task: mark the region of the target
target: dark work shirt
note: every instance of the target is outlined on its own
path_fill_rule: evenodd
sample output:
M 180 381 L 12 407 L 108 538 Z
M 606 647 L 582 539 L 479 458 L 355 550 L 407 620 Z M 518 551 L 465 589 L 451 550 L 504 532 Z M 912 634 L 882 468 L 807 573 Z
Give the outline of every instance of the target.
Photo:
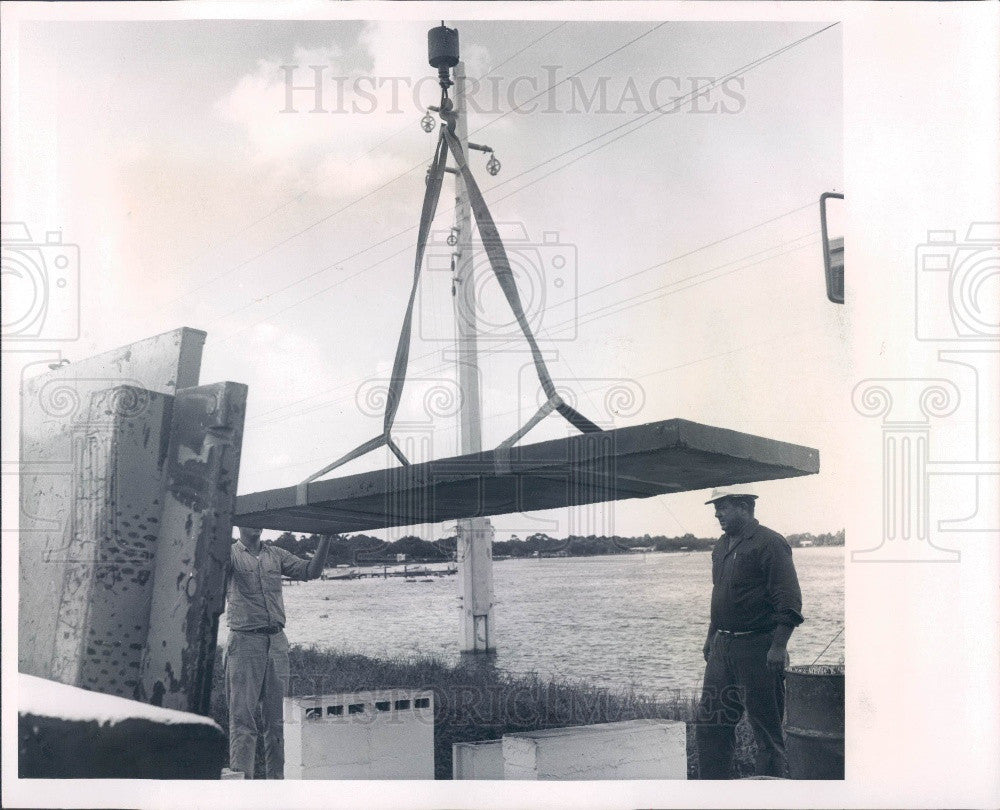
M 792 549 L 781 535 L 753 520 L 736 536 L 723 535 L 712 551 L 713 585 L 711 604 L 711 627 L 735 632 L 772 629 L 779 624 L 794 627 L 803 622 L 800 589 L 792 558 Z
M 231 545 L 230 561 L 227 572 L 227 618 L 230 629 L 242 631 L 284 627 L 285 617 L 282 594 L 282 576 L 300 580 L 308 579 L 309 562 L 277 546 L 262 544 L 259 556 L 253 554 L 238 540 Z

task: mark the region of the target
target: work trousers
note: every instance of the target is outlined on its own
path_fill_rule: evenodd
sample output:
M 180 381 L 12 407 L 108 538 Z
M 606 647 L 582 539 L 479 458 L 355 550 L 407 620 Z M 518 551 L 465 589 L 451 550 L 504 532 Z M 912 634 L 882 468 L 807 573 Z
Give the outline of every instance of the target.
M 283 630 L 271 635 L 236 631 L 232 631 L 228 641 L 225 667 L 229 717 L 230 769 L 244 773 L 246 779 L 253 779 L 258 732 L 263 734 L 266 779 L 283 779 L 284 767 L 283 720 L 283 699 L 286 693 L 289 676 L 288 642 Z M 258 729 L 256 719 L 257 706 L 261 705 L 262 727 Z
M 772 632 L 744 636 L 716 633 L 706 667 L 696 726 L 700 779 L 731 779 L 737 725 L 745 710 L 757 744 L 756 776 L 787 777 L 787 763 L 782 725 L 784 712 L 784 674 L 770 672 L 765 662 L 771 644 Z

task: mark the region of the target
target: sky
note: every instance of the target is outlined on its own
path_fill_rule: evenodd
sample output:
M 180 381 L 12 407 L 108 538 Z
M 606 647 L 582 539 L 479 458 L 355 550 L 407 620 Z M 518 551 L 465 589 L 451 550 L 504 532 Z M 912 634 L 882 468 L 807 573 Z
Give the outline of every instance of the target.
M 4 219 L 25 222 L 34 237 L 54 229 L 80 249 L 79 341 L 60 347 L 71 361 L 183 325 L 207 330 L 201 382 L 234 380 L 250 386 L 239 487 L 242 493 L 293 485 L 381 430 L 380 390 L 387 382 L 412 277 L 414 238 L 433 139 L 418 123 L 438 94 L 426 58 L 426 22 L 209 21 L 35 23 L 21 27 L 15 116 L 4 124 Z M 840 27 L 816 23 L 499 22 L 447 20 L 459 29 L 466 75 L 481 80 L 470 101 L 469 139 L 492 146 L 503 168 L 492 178 L 479 152 L 470 161 L 507 244 L 526 308 L 559 389 L 580 411 L 606 428 L 678 417 L 815 447 L 821 455 L 820 475 L 761 484 L 758 516 L 779 532 L 836 531 L 845 525 L 843 491 L 852 466 L 841 431 L 851 386 L 848 312 L 826 300 L 819 237 L 818 195 L 843 188 Z M 418 297 L 407 388 L 394 435 L 414 461 L 456 454 L 454 332 L 448 263 L 453 186 L 447 180 Z M 480 298 L 483 445 L 492 447 L 515 431 L 540 404 L 529 355 L 494 284 L 481 272 Z M 498 538 L 533 533 L 716 535 L 718 528 L 701 491 L 575 510 L 494 517 Z M 573 429 L 553 415 L 530 434 L 528 442 L 569 435 Z M 340 470 L 346 474 L 393 463 L 381 450 Z M 389 538 L 414 530 L 429 539 L 453 532 L 440 526 L 394 528 Z M 730 76 L 693 103 L 685 93 Z

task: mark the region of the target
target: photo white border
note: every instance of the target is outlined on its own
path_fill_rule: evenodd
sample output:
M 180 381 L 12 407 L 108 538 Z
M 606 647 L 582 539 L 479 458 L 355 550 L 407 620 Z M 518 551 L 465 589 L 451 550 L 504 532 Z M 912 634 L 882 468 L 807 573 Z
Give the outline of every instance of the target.
M 3 805 L 10 807 L 464 807 L 974 807 L 1000 804 L 1000 677 L 1000 641 L 998 637 L 1000 546 L 995 535 L 961 538 L 962 558 L 958 565 L 851 565 L 850 551 L 870 547 L 881 532 L 881 452 L 877 426 L 860 415 L 844 428 L 859 460 L 846 527 L 847 778 L 841 783 L 750 781 L 722 783 L 636 781 L 580 783 L 383 782 L 285 783 L 16 780 L 17 733 L 3 733 Z M 300 2 L 78 3 L 4 3 L 2 34 L 4 110 L 14 114 L 18 23 L 25 20 L 224 19 L 486 19 L 838 21 L 843 22 L 845 185 L 847 196 L 848 294 L 853 302 L 853 341 L 858 378 L 934 377 L 938 346 L 920 346 L 913 338 L 911 299 L 914 251 L 929 228 L 963 229 L 973 221 L 1000 221 L 1000 164 L 996 151 L 1000 127 L 1000 15 L 998 3 L 659 2 L 515 3 L 330 3 Z M 3 729 L 16 730 L 17 549 L 3 547 Z

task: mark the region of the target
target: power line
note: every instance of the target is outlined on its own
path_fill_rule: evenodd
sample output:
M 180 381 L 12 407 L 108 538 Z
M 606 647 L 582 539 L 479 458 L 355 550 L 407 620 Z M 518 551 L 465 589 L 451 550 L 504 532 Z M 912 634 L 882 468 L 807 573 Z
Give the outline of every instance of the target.
M 498 202 L 535 184 L 557 172 L 648 125 L 658 119 L 641 120 L 657 112 L 664 113 L 674 111 L 663 108 L 668 105 L 660 105 L 642 114 L 632 121 L 628 121 L 582 142 L 545 161 L 552 162 L 604 137 L 627 127 L 632 126 L 628 131 L 599 145 L 585 153 L 577 156 L 549 172 L 493 201 Z M 674 109 L 714 88 L 723 82 L 742 75 L 796 47 L 839 24 L 833 23 L 774 51 L 735 70 L 694 91 L 670 102 Z M 544 164 L 540 164 L 495 185 L 492 190 L 534 171 Z
M 704 250 L 718 245 L 771 223 L 813 206 L 814 202 L 810 202 L 758 223 L 754 225 L 700 246 L 625 276 L 620 277 L 602 286 L 583 292 L 577 300 L 626 280 L 637 276 L 668 264 L 674 263 Z M 294 405 L 313 397 L 320 396 L 331 391 L 327 391 L 311 395 L 259 415 L 255 419 L 261 418 L 274 410 Z M 352 277 L 359 275 L 369 269 L 410 249 L 409 245 L 396 253 L 355 273 Z M 412 358 L 416 361 L 437 354 L 437 350 Z M 274 314 L 278 315 L 298 305 L 294 304 Z
M 283 239 L 260 252 L 167 302 L 171 304 L 211 284 L 253 262 L 274 250 L 353 206 L 406 176 L 422 166 L 424 161 L 401 173 L 377 188 L 353 200 L 341 208 L 317 220 L 298 232 Z M 487 72 L 472 81 L 482 81 L 495 70 L 540 41 L 566 25 L 565 20 L 537 38 L 501 62 L 487 70 Z M 228 240 L 240 235 L 317 188 L 319 184 L 314 184 L 310 188 L 275 208 L 235 234 L 229 235 Z M 353 165 L 410 128 L 411 124 L 408 123 L 347 164 Z M 209 248 L 183 265 L 186 267 L 213 249 Z
M 203 287 L 261 258 L 272 250 L 302 235 L 316 226 L 358 203 L 367 197 L 387 187 L 425 164 L 421 163 L 407 170 L 371 192 L 356 199 L 342 208 L 316 221 L 297 233 L 292 235 L 228 270 L 201 285 Z M 526 104 L 542 95 L 550 92 L 561 84 L 573 78 L 577 78 L 583 73 L 613 55 L 618 53 L 667 24 L 664 22 L 650 29 L 613 50 L 574 73 L 555 83 L 528 99 L 475 130 L 471 134 L 479 132 L 522 107 Z M 352 258 L 353 256 L 326 266 L 320 270 L 306 275 L 280 289 L 229 312 L 222 316 L 224 318 L 250 307 L 264 300 L 272 295 L 282 292 L 327 270 Z M 532 42 L 532 45 L 565 24 L 563 23 Z M 398 132 L 378 144 L 362 156 L 363 157 L 372 152 L 375 148 L 391 139 Z M 500 65 L 492 67 L 486 74 L 472 81 L 480 81 Z M 185 293 L 169 302 L 171 303 L 199 289 L 200 287 Z M 411 227 L 397 234 L 389 239 L 415 229 L 415 227 Z M 544 161 L 528 171 L 532 171 L 544 165 Z M 376 247 L 389 240 L 382 240 L 371 247 Z M 221 318 L 217 318 L 210 323 L 213 323 Z M 364 252 L 371 248 L 366 248 Z M 515 175 L 518 177 L 523 175 Z
M 735 354 L 760 348 L 777 342 L 786 343 L 792 338 L 804 334 L 808 334 L 819 331 L 821 327 L 814 327 L 807 329 L 798 329 L 780 336 L 708 355 L 686 362 L 669 366 L 639 375 L 634 379 L 642 379 L 666 373 Z M 276 471 L 306 465 L 310 465 L 328 460 L 328 454 L 274 467 L 259 468 L 270 471 Z M 516 408 L 501 413 L 485 415 L 483 421 L 492 421 L 518 412 Z M 450 428 L 444 427 L 435 428 L 432 432 L 438 432 Z
M 569 21 L 563 21 L 558 24 L 520 49 L 509 56 L 503 61 L 492 66 L 485 73 L 479 77 L 474 81 L 480 81 L 484 78 L 512 60 L 514 58 L 542 40 L 546 38 L 568 24 Z
M 819 231 L 815 231 L 719 265 L 666 283 L 652 289 L 597 308 L 578 316 L 574 316 L 555 324 L 547 331 L 549 335 L 556 334 L 573 325 L 585 325 L 609 316 L 616 315 L 627 309 L 649 303 L 758 265 L 789 254 L 815 244 L 798 245 L 782 252 L 764 257 L 745 265 L 740 263 L 815 235 Z M 292 418 L 296 418 L 346 401 L 351 397 L 344 397 L 332 401 L 320 403 L 304 410 L 267 420 L 263 424 L 270 424 Z M 513 337 L 491 347 L 495 349 L 520 343 L 519 337 Z M 432 374 L 449 368 L 450 364 L 445 363 L 417 373 Z M 693 280 L 733 265 L 739 265 L 723 273 L 697 281 Z M 434 351 L 413 358 L 411 363 L 438 354 Z M 315 394 L 282 407 L 287 407 L 323 394 Z M 255 422 L 281 408 L 276 408 L 251 420 Z M 331 393 L 348 387 L 342 386 L 322 393 Z M 689 281 L 694 282 L 676 289 L 669 289 Z M 668 262 L 661 262 L 645 269 L 652 269 Z
M 492 201 L 496 203 L 528 188 L 607 146 L 627 136 L 658 119 L 640 120 L 656 112 L 665 112 L 662 105 L 644 113 L 638 120 L 639 124 L 632 126 L 636 121 L 626 122 L 586 140 L 494 186 L 490 192 L 538 169 L 610 134 L 631 126 L 629 130 L 568 161 L 549 172 L 523 185 Z M 711 83 L 674 100 L 672 104 L 679 105 L 693 99 L 729 79 L 743 74 L 775 58 L 810 39 L 839 24 L 834 23 L 792 42 L 729 73 Z M 285 308 L 223 338 L 221 342 L 227 342 L 236 335 L 268 319 L 298 306 L 381 263 L 387 259 L 385 259 L 344 279 L 318 291 Z M 282 291 L 319 274 L 342 262 L 336 262 L 285 286 Z M 415 230 L 416 226 L 412 226 L 375 245 L 381 244 L 404 233 Z M 359 253 L 367 252 L 368 247 Z M 259 300 L 265 300 L 268 295 Z
M 481 126 L 469 134 L 471 136 L 496 123 L 507 116 L 522 108 L 527 104 L 543 95 L 549 93 L 557 87 L 573 78 L 577 78 L 586 71 L 649 35 L 668 24 L 666 21 L 655 26 L 629 41 L 607 53 L 576 72 L 551 85 L 528 99 Z

